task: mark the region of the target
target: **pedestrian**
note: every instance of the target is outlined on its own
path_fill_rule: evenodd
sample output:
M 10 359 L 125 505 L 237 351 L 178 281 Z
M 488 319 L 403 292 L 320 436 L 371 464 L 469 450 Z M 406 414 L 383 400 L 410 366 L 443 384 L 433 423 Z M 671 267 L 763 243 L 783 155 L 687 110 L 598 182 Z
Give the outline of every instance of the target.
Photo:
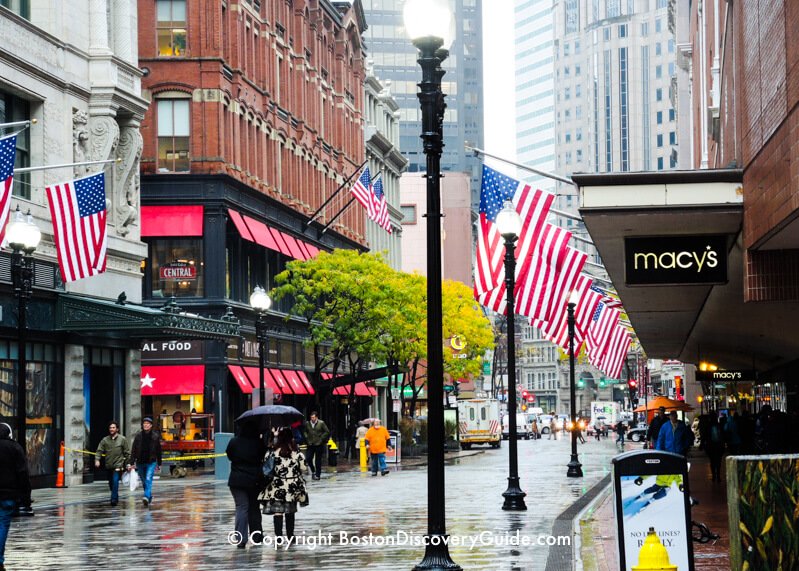
M 669 420 L 662 425 L 656 443 L 656 449 L 658 450 L 671 452 L 685 456 L 689 447 L 693 444 L 694 440 L 693 434 L 683 421 L 678 420 L 678 416 L 676 411 L 671 411 L 669 415 Z
M 246 422 L 241 425 L 239 434 L 230 440 L 226 449 L 226 454 L 231 463 L 228 485 L 234 500 L 235 508 L 235 527 L 238 548 L 245 548 L 250 537 L 256 545 L 261 544 L 262 534 L 262 522 L 258 497 L 265 487 L 262 467 L 266 451 L 266 447 L 255 423 Z
M 387 450 L 392 450 L 390 443 L 390 435 L 379 419 L 375 419 L 372 426 L 367 432 L 365 436 L 366 444 L 370 452 L 372 461 L 372 476 L 377 476 L 378 466 L 383 477 L 389 473 L 386 464 L 385 455 Z
M 554 437 L 555 440 L 557 440 L 557 434 L 558 428 L 557 421 L 557 417 L 553 414 L 549 425 L 550 431 L 548 436 L 548 440 L 550 440 Z
M 578 420 L 574 428 L 577 432 L 577 437 L 582 444 L 585 444 L 586 442 L 585 438 L 583 436 L 583 429 L 585 426 L 585 424 L 583 420 Z
M 312 473 L 312 480 L 321 480 L 321 465 L 327 443 L 330 437 L 330 432 L 325 422 L 319 419 L 316 411 L 311 412 L 309 421 L 305 423 L 305 438 L 307 445 L 306 459 Z
M 709 420 L 708 440 L 705 443 L 705 450 L 710 461 L 711 471 L 711 480 L 714 482 L 721 482 L 721 463 L 724 450 L 724 438 L 723 431 L 716 415 L 714 413 Z
M 627 430 L 626 426 L 623 422 L 619 421 L 616 426 L 617 439 L 615 443 L 621 443 L 622 446 L 624 446 L 625 439 L 625 435 Z
M 286 537 L 290 543 L 294 538 L 295 522 L 295 515 L 299 506 L 307 506 L 309 501 L 304 479 L 304 475 L 308 469 L 305 458 L 299 451 L 290 429 L 284 428 L 278 434 L 274 452 L 275 461 L 273 475 L 261 497 L 261 501 L 264 505 L 263 513 L 273 515 L 275 537 L 283 537 L 283 521 L 285 517 L 285 525 Z
M 5 423 L 0 423 L 0 571 L 5 571 L 4 562 L 5 547 L 10 528 L 12 518 L 18 503 L 23 502 L 30 496 L 31 487 L 25 454 L 20 444 L 12 440 L 12 434 L 11 427 Z
M 357 447 L 357 441 L 356 436 L 357 428 L 357 424 L 353 418 L 349 424 L 346 431 L 346 444 L 344 456 L 347 459 L 352 459 L 356 453 Z
M 660 429 L 667 420 L 664 406 L 660 406 L 658 409 L 658 413 L 653 419 L 647 430 L 646 440 L 650 449 L 654 449 L 658 438 Z
M 740 418 L 738 412 L 734 412 L 732 416 L 728 418 L 725 428 L 725 440 L 728 445 L 730 455 L 739 455 L 742 443 L 742 439 L 740 435 Z
M 366 426 L 361 423 L 357 428 L 355 437 L 357 444 L 358 454 L 360 454 L 360 449 L 366 447 L 365 439 L 366 433 L 367 435 L 368 430 Z M 367 451 L 367 462 L 368 460 L 368 449 Z
M 146 508 L 152 503 L 152 485 L 154 474 L 161 469 L 162 453 L 160 437 L 157 432 L 153 430 L 153 420 L 149 416 L 142 419 L 142 430 L 137 433 L 132 444 L 130 460 L 132 464 L 129 468 L 136 469 L 143 486 L 143 496 L 142 503 Z
M 101 458 L 109 474 L 110 502 L 111 507 L 118 505 L 119 493 L 119 483 L 123 472 L 129 467 L 131 450 L 129 441 L 120 433 L 118 421 L 114 420 L 109 423 L 108 429 L 109 434 L 102 439 L 98 446 L 96 453 L 95 468 L 101 468 Z
M 531 429 L 532 435 L 534 440 L 540 439 L 540 434 L 537 421 L 534 417 L 531 424 Z

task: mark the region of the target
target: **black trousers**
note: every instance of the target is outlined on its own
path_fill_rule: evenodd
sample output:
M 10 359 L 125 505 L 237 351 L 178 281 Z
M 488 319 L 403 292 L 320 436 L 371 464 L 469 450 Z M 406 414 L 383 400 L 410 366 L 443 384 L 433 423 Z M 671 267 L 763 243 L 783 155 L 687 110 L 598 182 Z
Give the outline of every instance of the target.
M 322 463 L 322 458 L 326 447 L 323 443 L 319 445 L 307 445 L 306 461 L 312 473 L 319 477 L 321 473 Z

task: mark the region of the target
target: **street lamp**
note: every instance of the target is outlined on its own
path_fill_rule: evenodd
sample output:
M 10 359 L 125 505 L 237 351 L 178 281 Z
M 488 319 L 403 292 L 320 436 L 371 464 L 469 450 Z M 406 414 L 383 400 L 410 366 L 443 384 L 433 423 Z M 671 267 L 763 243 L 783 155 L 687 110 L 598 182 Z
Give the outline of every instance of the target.
M 514 297 L 516 260 L 514 255 L 516 242 L 521 231 L 522 221 L 511 201 L 506 201 L 496 218 L 497 229 L 504 239 L 505 251 L 504 263 L 505 267 L 505 279 L 507 302 L 506 322 L 507 326 L 507 351 L 508 401 L 509 429 L 509 465 L 508 488 L 503 494 L 504 499 L 502 510 L 521 511 L 528 509 L 523 499 L 527 494 L 521 490 L 519 485 L 517 443 L 517 420 L 516 416 L 517 406 L 516 382 L 515 345 L 515 316 Z
M 266 315 L 272 303 L 271 299 L 264 289 L 256 285 L 250 297 L 250 304 L 257 314 L 256 324 L 256 338 L 258 342 L 259 362 L 259 400 L 261 406 L 265 404 L 266 397 L 264 373 L 267 336 L 266 333 Z
M 32 297 L 33 277 L 33 254 L 41 239 L 41 232 L 33 221 L 30 211 L 24 217 L 18 205 L 13 220 L 8 227 L 6 236 L 8 243 L 12 250 L 12 277 L 14 293 L 18 303 L 17 335 L 18 339 L 17 395 L 17 422 L 18 442 L 27 455 L 26 443 L 27 421 L 27 400 L 26 373 L 27 365 L 26 356 L 27 302 Z
M 446 106 L 440 83 L 444 74 L 441 64 L 446 59 L 454 34 L 454 20 L 447 0 L 407 0 L 404 7 L 404 21 L 406 30 L 414 45 L 419 51 L 417 60 L 422 70 L 418 96 L 422 114 L 422 130 L 421 137 L 426 158 L 427 229 L 427 323 L 428 377 L 428 526 L 424 559 L 414 568 L 420 570 L 461 569 L 451 558 L 448 552 L 445 518 L 445 486 L 444 455 L 445 435 L 443 397 L 443 352 L 441 242 L 440 160 L 443 148 L 443 119 Z
M 577 293 L 573 290 L 571 294 L 567 305 L 568 323 L 569 347 L 569 370 L 570 408 L 572 428 L 571 433 L 571 458 L 568 464 L 567 477 L 583 477 L 582 466 L 578 459 L 577 450 L 577 431 L 575 381 L 575 357 L 574 352 L 575 322 L 575 310 L 577 299 Z

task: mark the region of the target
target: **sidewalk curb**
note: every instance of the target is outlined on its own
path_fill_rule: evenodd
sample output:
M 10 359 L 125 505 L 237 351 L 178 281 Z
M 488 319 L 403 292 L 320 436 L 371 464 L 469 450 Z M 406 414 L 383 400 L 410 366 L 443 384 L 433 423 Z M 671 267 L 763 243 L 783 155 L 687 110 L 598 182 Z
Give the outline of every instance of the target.
M 574 571 L 585 571 L 582 558 L 582 534 L 581 525 L 586 515 L 590 511 L 594 511 L 612 492 L 612 482 L 608 480 L 606 487 L 598 492 L 594 498 L 577 514 L 573 521 L 573 545 Z
M 611 475 L 607 474 L 595 484 L 591 488 L 588 492 L 579 498 L 557 517 L 553 525 L 551 535 L 555 537 L 569 535 L 573 537 L 574 520 L 596 497 L 601 492 L 611 484 Z M 550 548 L 545 569 L 549 571 L 573 571 L 574 545 L 555 545 Z

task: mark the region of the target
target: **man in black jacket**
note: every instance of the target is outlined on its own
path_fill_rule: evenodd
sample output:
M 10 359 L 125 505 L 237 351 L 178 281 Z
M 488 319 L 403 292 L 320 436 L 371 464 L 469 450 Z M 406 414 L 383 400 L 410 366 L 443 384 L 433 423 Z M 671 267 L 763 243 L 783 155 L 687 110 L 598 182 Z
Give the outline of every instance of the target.
M 647 439 L 650 449 L 655 449 L 660 430 L 664 423 L 669 420 L 665 413 L 665 407 L 661 406 L 658 411 L 660 413 L 654 417 L 647 431 Z
M 26 459 L 22 447 L 16 442 L 11 439 L 11 427 L 5 423 L 0 423 L 0 571 L 5 571 L 4 558 L 5 546 L 9 531 L 12 516 L 18 503 L 29 497 L 31 489 Z
M 148 507 L 152 501 L 152 483 L 155 472 L 161 468 L 162 457 L 160 437 L 156 431 L 152 430 L 153 422 L 151 417 L 145 417 L 142 422 L 142 430 L 135 436 L 131 450 L 130 460 L 137 471 L 142 482 L 144 494 L 142 502 L 144 506 Z M 132 469 L 129 464 L 128 469 Z

